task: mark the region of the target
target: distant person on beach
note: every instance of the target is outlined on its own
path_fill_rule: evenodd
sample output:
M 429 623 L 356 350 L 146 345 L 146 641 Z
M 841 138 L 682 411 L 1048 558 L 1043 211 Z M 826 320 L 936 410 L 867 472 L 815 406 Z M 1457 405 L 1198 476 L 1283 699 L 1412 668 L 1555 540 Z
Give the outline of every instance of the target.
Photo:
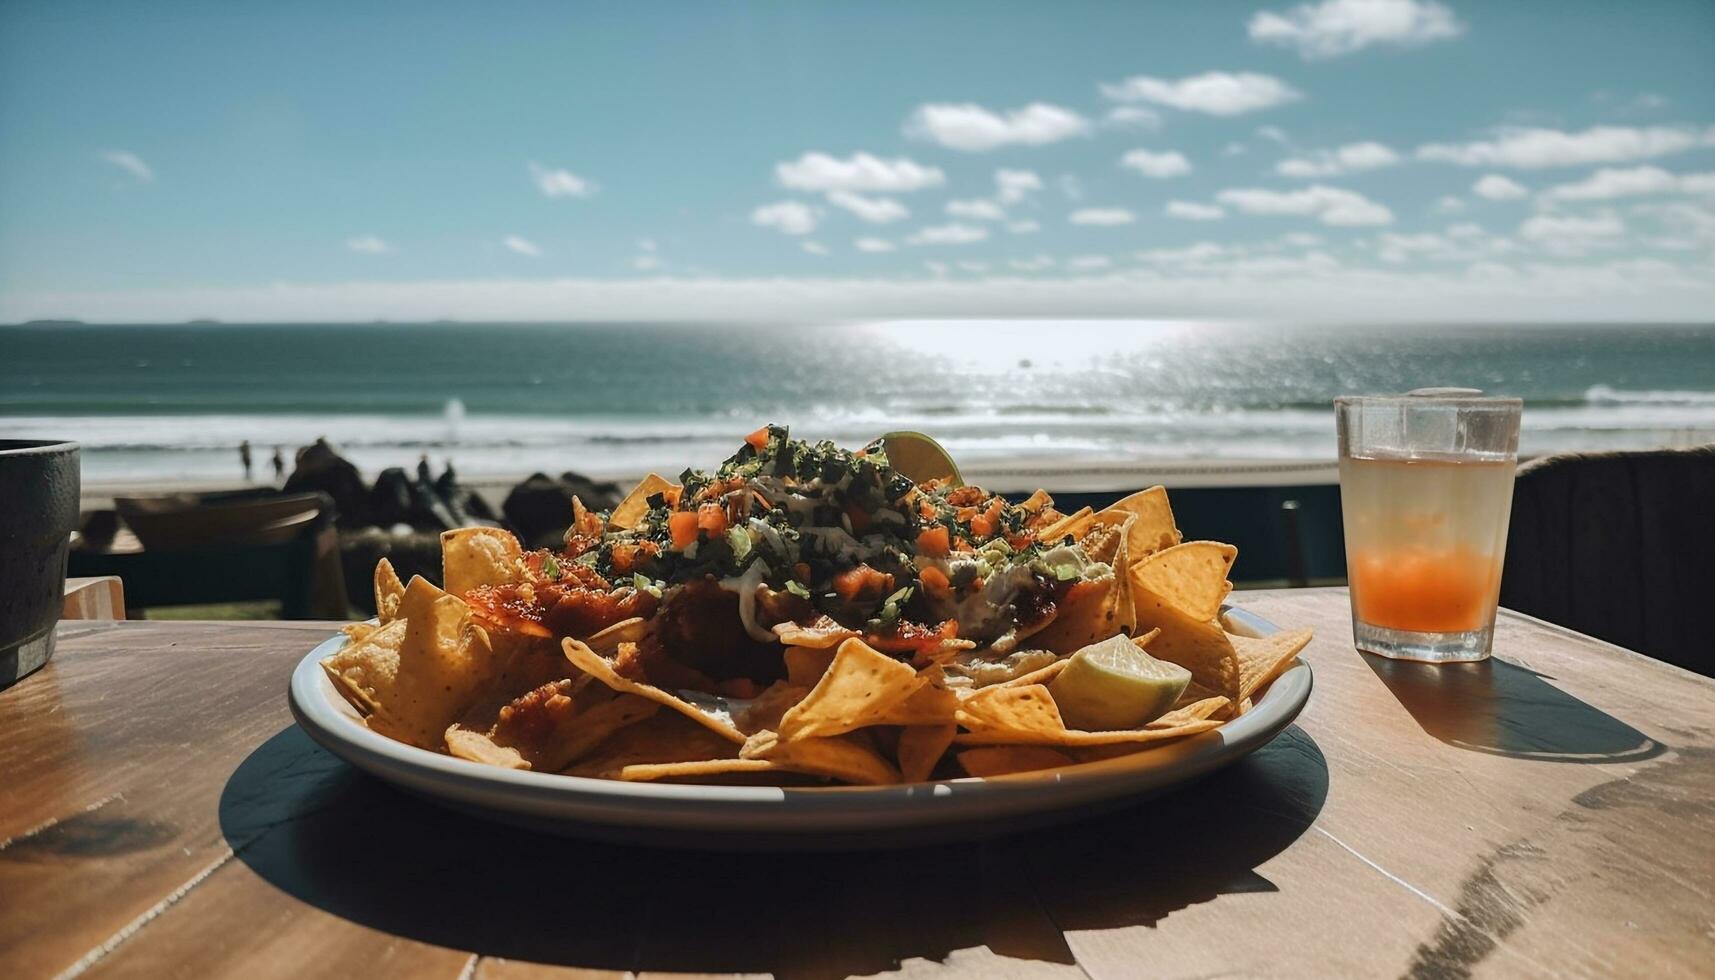
M 416 469 L 418 481 L 423 484 L 431 484 L 433 482 L 428 454 L 420 454 Z
M 272 466 L 275 476 L 275 481 L 278 483 L 284 480 L 285 465 L 280 445 L 273 446 L 272 461 Z
M 247 482 L 251 481 L 253 469 L 253 461 L 250 443 L 246 440 L 243 440 L 240 445 L 239 450 L 240 457 L 244 473 L 244 477 Z

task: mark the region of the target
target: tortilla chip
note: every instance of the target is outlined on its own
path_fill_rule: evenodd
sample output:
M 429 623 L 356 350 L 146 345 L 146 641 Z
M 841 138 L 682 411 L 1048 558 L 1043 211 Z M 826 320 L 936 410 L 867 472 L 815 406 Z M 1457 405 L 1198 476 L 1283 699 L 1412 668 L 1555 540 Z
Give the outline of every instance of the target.
M 377 564 L 374 574 L 374 597 L 378 620 L 381 625 L 386 625 L 398 617 L 400 603 L 403 598 L 405 588 L 389 560 L 383 557 Z
M 1148 742 L 1180 737 L 1218 727 L 1220 723 L 1212 720 L 1174 720 L 1165 724 L 1158 720 L 1138 729 L 1094 732 L 1067 729 L 1047 687 L 1039 684 L 1019 687 L 997 686 L 983 689 L 962 702 L 956 720 L 969 731 L 955 738 L 958 744 L 1021 744 L 1074 746 Z
M 1180 543 L 1182 536 L 1175 523 L 1165 487 L 1156 486 L 1132 494 L 1112 504 L 1101 512 L 1102 515 L 1130 514 L 1138 518 L 1128 529 L 1128 543 L 1131 560 L 1135 561 Z
M 1180 544 L 1158 552 L 1136 563 L 1131 570 L 1136 590 L 1149 593 L 1196 620 L 1214 620 L 1219 614 L 1221 605 L 1233 586 L 1227 578 L 1238 551 L 1234 546 L 1212 541 L 1194 541 Z
M 1199 620 L 1185 613 L 1178 606 L 1139 586 L 1132 590 L 1138 629 L 1159 629 L 1159 634 L 1149 642 L 1147 652 L 1153 657 L 1180 665 L 1191 672 L 1193 681 L 1212 693 L 1227 697 L 1236 705 L 1240 698 L 1240 679 L 1238 658 L 1231 642 L 1219 623 L 1213 620 Z
M 764 759 L 741 759 L 736 758 L 681 762 L 633 764 L 623 766 L 613 775 L 620 780 L 637 782 L 678 779 L 704 780 L 725 776 L 780 772 L 781 768 L 778 763 Z
M 462 597 L 471 590 L 486 585 L 492 586 L 516 583 L 523 578 L 522 549 L 516 537 L 501 528 L 475 527 L 446 531 L 441 536 L 443 559 L 443 583 L 447 592 Z
M 616 651 L 621 643 L 635 643 L 641 640 L 647 629 L 647 621 L 641 617 L 632 617 L 612 624 L 585 639 L 585 644 L 594 650 L 604 654 L 610 654 Z
M 940 760 L 952 743 L 956 730 L 956 724 L 947 723 L 934 725 L 916 725 L 904 727 L 899 734 L 896 752 L 902 782 L 920 782 L 928 779 Z
M 819 649 L 834 648 L 847 639 L 861 636 L 859 632 L 840 625 L 830 617 L 823 615 L 809 625 L 788 622 L 775 625 L 772 629 L 779 637 L 782 643 L 789 646 Z
M 788 682 L 808 688 L 817 684 L 826 672 L 836 654 L 836 649 L 832 647 L 823 648 L 788 646 L 783 650 L 783 659 L 786 669 Z
M 788 740 L 780 737 L 776 732 L 764 730 L 752 735 L 746 742 L 740 754 L 743 759 L 766 759 L 789 771 L 821 776 L 861 785 L 886 785 L 900 782 L 900 773 L 861 738 L 850 735 L 827 737 L 799 737 Z
M 1031 496 L 1017 504 L 1018 508 L 1028 513 L 1035 514 L 1053 505 L 1053 499 L 1046 490 L 1038 488 Z
M 1247 700 L 1269 684 L 1290 666 L 1313 637 L 1312 630 L 1307 627 L 1258 638 L 1229 634 L 1228 639 L 1234 648 L 1239 662 L 1240 682 L 1240 699 Z
M 650 509 L 647 501 L 649 497 L 678 486 L 655 473 L 650 473 L 614 508 L 609 517 L 608 526 L 614 529 L 634 529 Z
M 669 708 L 734 744 L 742 744 L 747 736 L 734 724 L 732 711 L 723 697 L 685 691 L 685 697 L 647 683 L 633 681 L 619 675 L 608 660 L 579 640 L 567 637 L 562 644 L 564 655 L 580 670 L 589 674 L 611 689 L 645 698 Z M 667 759 L 655 761 L 683 761 Z
M 381 628 L 377 623 L 360 622 L 344 625 L 339 630 L 345 635 L 347 645 L 359 643 L 365 640 Z
M 464 600 L 444 593 L 420 577 L 415 577 L 403 595 L 398 619 L 355 646 L 348 646 L 323 661 L 323 666 L 343 692 L 354 691 L 362 695 L 352 703 L 369 709 L 367 723 L 373 730 L 420 747 L 437 750 L 444 747 L 444 732 L 490 684 L 498 667 L 487 634 L 473 623 Z
M 925 682 L 912 667 L 871 648 L 860 639 L 853 638 L 841 644 L 827 670 L 809 693 L 781 719 L 778 730 L 782 738 L 789 740 L 837 735 L 867 726 L 888 723 L 882 720 L 916 693 Z
M 367 717 L 379 707 L 378 694 L 391 691 L 396 684 L 399 650 L 403 644 L 406 628 L 404 623 L 396 621 L 385 627 L 371 627 L 360 636 L 348 634 L 348 640 L 341 649 L 323 660 L 321 664 L 338 691 L 356 709 Z M 371 624 L 354 624 L 367 627 Z
M 569 775 L 615 778 L 626 768 L 634 766 L 736 759 L 740 746 L 682 713 L 660 712 L 644 720 L 613 733 L 593 750 L 562 771 Z
M 1038 540 L 1055 544 L 1067 536 L 1080 537 L 1083 533 L 1094 521 L 1094 514 L 1091 508 L 1087 506 L 1036 532 Z
M 448 729 L 445 737 L 451 754 L 484 762 L 503 758 L 510 767 L 550 771 L 560 770 L 597 746 L 612 733 L 657 713 L 659 704 L 633 695 L 617 693 L 599 685 L 579 684 L 586 677 L 551 682 L 525 694 L 501 709 L 493 725 L 486 731 L 475 731 L 457 724 Z
M 1066 754 L 1044 746 L 1026 745 L 995 745 L 967 749 L 958 753 L 957 758 L 960 765 L 969 775 L 979 777 L 999 776 L 1014 773 L 1051 769 L 1075 764 L 1075 760 Z
M 1131 578 L 1126 572 L 1129 566 L 1127 529 L 1134 518 L 1129 515 L 1102 518 L 1092 517 L 1088 534 L 1104 528 L 1103 546 L 1111 551 L 1110 562 L 1114 571 L 1112 576 L 1071 603 L 1061 606 L 1052 622 L 1031 637 L 1032 644 L 1059 653 L 1069 653 L 1093 643 L 1133 629 L 1137 623 L 1133 607 Z

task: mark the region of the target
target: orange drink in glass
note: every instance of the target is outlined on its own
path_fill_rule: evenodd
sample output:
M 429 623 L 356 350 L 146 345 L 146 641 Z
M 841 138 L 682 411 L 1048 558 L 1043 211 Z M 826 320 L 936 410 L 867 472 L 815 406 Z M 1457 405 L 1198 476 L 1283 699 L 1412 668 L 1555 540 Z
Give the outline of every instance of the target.
M 1471 389 L 1422 389 L 1409 395 L 1340 398 L 1335 402 L 1340 441 L 1341 497 L 1355 640 L 1359 649 L 1395 658 L 1441 662 L 1481 660 L 1490 654 L 1511 505 L 1521 404 L 1518 399 L 1488 398 Z

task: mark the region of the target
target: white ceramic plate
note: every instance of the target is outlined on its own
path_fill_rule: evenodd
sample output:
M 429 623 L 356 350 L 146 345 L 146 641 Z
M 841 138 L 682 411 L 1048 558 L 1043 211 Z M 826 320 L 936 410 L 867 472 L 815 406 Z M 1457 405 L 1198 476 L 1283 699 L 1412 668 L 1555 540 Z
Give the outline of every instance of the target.
M 1312 671 L 1301 661 L 1286 671 L 1254 701 L 1254 709 L 1220 728 L 1126 756 L 1051 770 L 984 778 L 965 778 L 883 787 L 794 788 L 633 783 L 491 767 L 413 747 L 370 731 L 318 666 L 345 641 L 338 634 L 314 648 L 294 670 L 288 695 L 295 719 L 313 739 L 340 758 L 404 790 L 475 815 L 565 835 L 673 847 L 736 849 L 818 849 L 915 845 L 953 838 L 968 840 L 1070 819 L 1162 790 L 1238 760 L 1273 739 L 1300 713 L 1312 689 Z M 1277 632 L 1279 628 L 1252 613 L 1230 606 L 1223 613 L 1229 631 L 1256 636 Z

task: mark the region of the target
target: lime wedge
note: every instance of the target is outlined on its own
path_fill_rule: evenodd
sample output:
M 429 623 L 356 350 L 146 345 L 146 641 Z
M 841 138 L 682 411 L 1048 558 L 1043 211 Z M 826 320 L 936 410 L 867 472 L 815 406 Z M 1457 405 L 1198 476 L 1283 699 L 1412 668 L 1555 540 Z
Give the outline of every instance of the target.
M 879 437 L 893 469 L 915 482 L 938 479 L 951 486 L 963 486 L 958 469 L 946 451 L 932 438 L 920 432 L 908 431 L 894 431 Z
M 1122 634 L 1078 650 L 1048 688 L 1068 728 L 1089 731 L 1129 730 L 1140 727 L 1169 711 L 1186 689 L 1192 676 L 1186 668 L 1152 658 Z

